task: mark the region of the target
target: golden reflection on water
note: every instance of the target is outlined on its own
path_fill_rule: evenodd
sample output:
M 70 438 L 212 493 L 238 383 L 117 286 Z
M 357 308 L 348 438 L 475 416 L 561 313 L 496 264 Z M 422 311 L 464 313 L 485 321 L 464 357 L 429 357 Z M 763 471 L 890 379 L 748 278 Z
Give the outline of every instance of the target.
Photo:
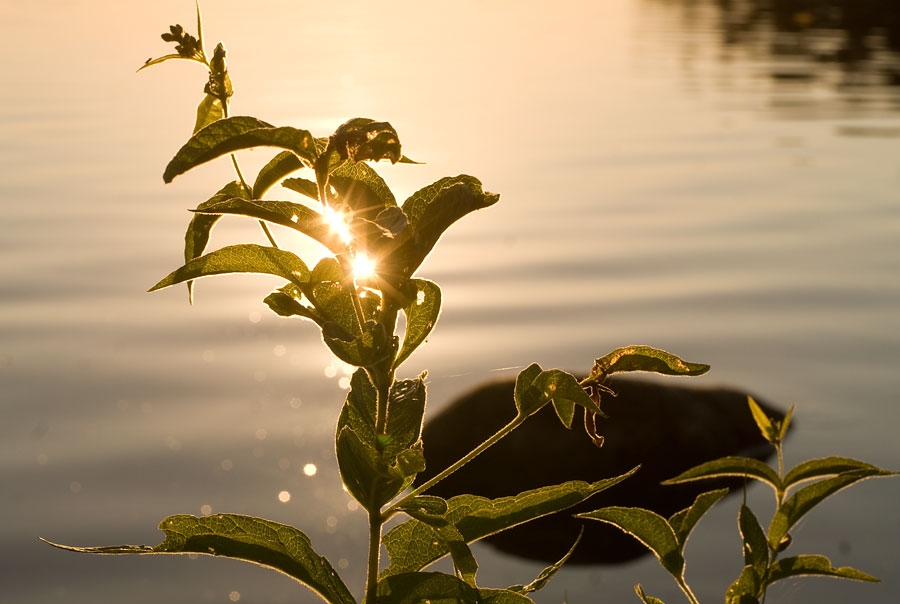
M 721 3 L 618 0 L 608 2 L 333 3 L 226 1 L 204 4 L 207 37 L 225 42 L 235 88 L 234 111 L 327 135 L 350 116 L 391 120 L 416 166 L 375 166 L 402 199 L 443 175 L 471 172 L 502 202 L 455 224 L 419 273 L 442 284 L 445 309 L 428 343 L 402 368 L 407 376 L 429 369 L 429 411 L 475 382 L 532 362 L 583 371 L 597 354 L 631 342 L 654 344 L 714 366 L 709 380 L 735 383 L 801 409 L 794 455 L 839 453 L 890 466 L 900 457 L 896 437 L 900 230 L 897 199 L 898 93 L 878 76 L 896 68 L 896 57 L 885 47 L 857 67 L 784 53 L 786 34 L 761 21 L 739 32 L 721 28 Z M 76 561 L 36 547 L 34 534 L 71 536 L 71 541 L 155 540 L 155 521 L 173 512 L 239 511 L 301 525 L 341 568 L 362 569 L 363 514 L 336 480 L 332 430 L 354 368 L 335 362 L 311 326 L 272 316 L 260 301 L 279 282 L 263 276 L 204 279 L 190 308 L 183 289 L 141 293 L 180 263 L 187 210 L 233 176 L 229 165 L 207 165 L 163 187 L 161 169 L 189 133 L 205 76 L 195 67 L 175 63 L 133 75 L 143 60 L 165 48 L 158 36 L 171 22 L 193 23 L 192 2 L 166 0 L 154 3 L 7 3 L 0 8 L 0 51 L 5 57 L 0 102 L 0 193 L 4 201 L 0 253 L 0 475 L 17 495 L 0 499 L 0 514 L 14 518 L 3 563 L 18 580 L 6 590 L 19 601 L 52 602 L 54 588 L 67 589 L 69 603 L 95 602 L 100 580 L 135 601 L 176 600 L 131 587 L 149 571 L 138 565 L 112 577 L 101 560 Z M 168 583 L 193 602 L 214 584 L 220 600 L 273 601 L 294 589 L 236 569 L 223 586 L 219 566 L 190 578 L 152 575 L 156 590 Z M 652 575 L 652 561 L 620 579 L 599 572 L 565 571 L 545 596 L 605 593 L 631 599 L 631 584 Z M 847 534 L 887 535 L 900 494 L 886 481 L 843 505 L 867 510 Z M 895 559 L 887 544 L 853 549 L 853 562 L 886 580 L 865 593 L 887 602 L 900 598 Z M 245 240 L 263 242 L 257 225 L 224 219 L 213 235 L 212 248 Z M 522 583 L 523 567 L 487 554 L 484 572 L 492 582 Z M 812 546 L 834 547 L 834 526 L 848 519 L 826 514 L 805 528 Z M 324 250 L 281 228 L 276 239 L 314 264 Z M 723 556 L 708 542 L 695 563 L 725 577 Z M 858 596 L 833 584 L 804 593 L 823 603 Z M 270 155 L 260 150 L 240 154 L 247 174 L 254 174 Z M 838 32 L 802 31 L 800 37 L 834 45 Z M 722 514 L 712 532 L 732 531 L 734 515 Z

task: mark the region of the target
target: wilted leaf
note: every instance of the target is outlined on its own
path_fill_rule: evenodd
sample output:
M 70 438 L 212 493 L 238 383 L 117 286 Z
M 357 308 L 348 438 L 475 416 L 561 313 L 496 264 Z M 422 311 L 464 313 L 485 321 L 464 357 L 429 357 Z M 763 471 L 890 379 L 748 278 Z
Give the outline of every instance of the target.
M 647 346 L 627 346 L 616 350 L 596 360 L 588 379 L 592 381 L 600 381 L 614 373 L 640 371 L 653 372 L 665 375 L 674 375 L 695 376 L 705 374 L 709 369 L 709 365 L 686 362 L 678 357 L 667 352 Z
M 163 279 L 148 291 L 153 291 L 179 283 L 207 276 L 231 273 L 257 273 L 277 275 L 299 285 L 305 285 L 309 278 L 309 270 L 302 260 L 292 253 L 280 249 L 250 244 L 243 244 L 226 247 L 192 260 Z
M 679 542 L 675 532 L 666 520 L 654 512 L 645 509 L 615 506 L 611 506 L 590 512 L 576 515 L 576 517 L 601 521 L 614 525 L 642 542 L 658 559 L 663 567 L 674 577 L 679 581 L 683 578 L 684 563 Z
M 332 150 L 336 151 L 341 160 L 348 160 L 354 163 L 364 161 L 378 161 L 385 158 L 395 164 L 401 158 L 399 137 L 395 129 L 387 122 L 380 122 L 367 118 L 354 118 L 339 126 L 330 138 L 326 152 Z

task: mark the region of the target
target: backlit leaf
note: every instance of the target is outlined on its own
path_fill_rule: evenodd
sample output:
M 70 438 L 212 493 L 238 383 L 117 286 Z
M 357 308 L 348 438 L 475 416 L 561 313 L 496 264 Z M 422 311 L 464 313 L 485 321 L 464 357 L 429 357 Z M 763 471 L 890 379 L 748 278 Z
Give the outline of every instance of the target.
M 406 318 L 406 328 L 402 345 L 394 363 L 394 368 L 398 367 L 403 362 L 422 344 L 431 332 L 439 317 L 441 306 L 441 290 L 436 284 L 430 281 L 421 279 L 412 279 L 409 283 L 416 293 L 411 302 L 402 309 Z
M 245 216 L 262 220 L 290 228 L 310 237 L 323 245 L 335 254 L 343 252 L 346 246 L 326 222 L 320 213 L 302 204 L 285 201 L 271 200 L 252 200 L 236 197 L 222 199 L 214 198 L 198 206 L 195 212 L 205 214 L 225 214 Z
M 451 575 L 440 573 L 427 573 L 412 572 L 392 574 L 384 576 L 378 581 L 377 590 L 377 604 L 422 604 L 426 602 L 433 604 L 475 604 L 480 602 L 478 591 L 458 578 Z
M 253 199 L 261 199 L 266 192 L 281 181 L 290 174 L 305 167 L 296 154 L 290 151 L 283 151 L 279 153 L 261 169 L 253 185 L 253 189 L 252 193 Z M 315 193 L 311 198 L 316 199 Z
M 226 247 L 192 260 L 163 279 L 148 291 L 153 291 L 179 283 L 207 276 L 231 273 L 257 273 L 277 275 L 299 285 L 305 284 L 309 278 L 309 270 L 302 260 L 292 253 L 280 249 L 250 244 L 243 244 Z
M 675 532 L 682 551 L 691 533 L 698 522 L 713 505 L 729 493 L 728 489 L 719 489 L 698 495 L 691 506 L 672 515 L 669 519 L 669 523 Z
M 772 443 L 780 442 L 779 439 L 780 432 L 761 408 L 752 397 L 748 396 L 748 403 L 752 416 L 762 435 L 765 439 Z
M 579 503 L 587 498 L 624 480 L 635 472 L 636 468 L 625 474 L 593 483 L 574 481 L 524 492 L 518 495 L 491 500 L 486 498 L 469 495 L 461 495 L 448 500 L 447 520 L 458 528 L 468 543 L 545 515 L 561 511 Z M 384 542 L 391 559 L 390 567 L 383 571 L 382 576 L 420 570 L 448 553 L 447 548 L 440 543 L 431 527 L 417 520 L 409 520 L 390 530 L 384 537 Z
M 674 375 L 695 376 L 705 374 L 709 369 L 709 365 L 686 362 L 676 356 L 664 351 L 647 346 L 628 346 L 617 349 L 601 358 L 596 359 L 589 378 L 592 381 L 598 381 L 615 373 L 639 371 L 653 372 L 665 375 Z
M 196 114 L 196 118 L 193 132 L 195 133 L 212 123 L 224 117 L 224 109 L 221 101 L 213 95 L 206 94 L 198 106 Z
M 542 570 L 536 578 L 532 582 L 527 585 L 515 585 L 508 588 L 509 591 L 523 594 L 530 593 L 542 589 L 562 567 L 568 560 L 574 552 L 581 540 L 584 531 L 582 527 L 575 541 L 566 554 L 558 561 Z
M 635 585 L 634 588 L 636 593 L 643 604 L 665 604 L 661 599 L 651 596 L 646 595 L 640 585 Z
M 753 478 L 769 484 L 777 490 L 781 486 L 781 481 L 777 474 L 770 466 L 756 459 L 738 456 L 730 456 L 701 464 L 692 468 L 673 478 L 666 480 L 661 484 L 676 484 L 705 479 L 737 476 L 742 477 Z
M 262 146 L 278 147 L 292 151 L 302 160 L 312 163 L 316 157 L 315 142 L 309 132 L 290 127 L 275 127 L 256 118 L 244 116 L 236 116 L 216 121 L 197 132 L 191 138 L 176 154 L 167 166 L 164 175 L 164 181 L 169 183 L 177 176 L 190 169 L 223 155 L 239 150 Z
M 102 554 L 203 554 L 242 560 L 268 567 L 288 575 L 311 589 L 328 602 L 335 604 L 355 604 L 354 598 L 327 560 L 315 552 L 307 536 L 293 527 L 254 517 L 231 514 L 217 514 L 204 517 L 185 515 L 170 516 L 162 521 L 159 527 L 165 534 L 165 540 L 155 547 L 141 546 L 127 546 L 92 548 L 82 548 L 52 544 L 58 547 L 78 552 Z
M 745 565 L 737 580 L 729 586 L 725 596 L 725 604 L 760 604 L 757 595 L 760 591 L 760 577 L 753 565 Z
M 808 512 L 824 499 L 858 481 L 873 477 L 894 475 L 895 473 L 873 467 L 869 469 L 862 469 L 843 473 L 833 477 L 824 479 L 799 489 L 781 505 L 774 515 L 769 525 L 768 540 L 770 547 L 777 549 L 781 541 L 795 524 Z
M 809 460 L 801 463 L 790 470 L 784 478 L 784 489 L 808 480 L 859 470 L 866 471 L 879 471 L 877 467 L 871 464 L 850 458 L 838 457 L 828 457 Z
M 765 576 L 769 561 L 769 548 L 765 534 L 757 518 L 749 507 L 742 505 L 739 514 L 738 522 L 742 543 L 744 564 L 751 566 L 757 578 Z
M 575 517 L 595 520 L 611 524 L 633 536 L 647 546 L 658 559 L 661 565 L 674 577 L 680 581 L 683 577 L 684 563 L 679 542 L 675 532 L 666 520 L 654 512 L 645 509 L 615 506 L 611 506 L 579 515 Z
M 184 260 L 188 262 L 202 255 L 205 250 L 209 240 L 211 231 L 219 219 L 218 215 L 206 215 L 194 214 L 185 235 Z M 240 181 L 234 181 L 227 184 L 204 204 L 212 204 L 225 199 L 240 197 L 245 197 L 247 193 Z M 187 282 L 189 301 L 193 302 L 192 289 L 192 281 Z
M 794 557 L 781 559 L 774 562 L 771 567 L 767 579 L 767 585 L 783 579 L 798 576 L 826 576 L 871 582 L 880 582 L 877 578 L 861 571 L 850 567 L 842 567 L 834 568 L 827 557 L 820 555 L 802 555 Z

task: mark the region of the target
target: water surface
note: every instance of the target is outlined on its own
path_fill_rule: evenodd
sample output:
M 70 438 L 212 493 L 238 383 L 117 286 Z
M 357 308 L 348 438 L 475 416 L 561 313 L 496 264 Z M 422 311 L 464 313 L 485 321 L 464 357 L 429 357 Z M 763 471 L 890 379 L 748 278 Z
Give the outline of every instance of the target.
M 698 383 L 725 383 L 753 390 L 784 406 L 796 404 L 800 422 L 788 446 L 788 462 L 837 453 L 896 469 L 900 346 L 900 94 L 895 13 L 877 12 L 873 27 L 851 27 L 836 2 L 829 10 L 758 12 L 754 2 L 726 10 L 711 2 L 624 0 L 596 3 L 477 2 L 310 5 L 274 0 L 245 4 L 228 0 L 204 5 L 208 40 L 224 40 L 236 89 L 232 110 L 326 135 L 345 119 L 358 115 L 391 120 L 418 166 L 377 166 L 401 198 L 444 175 L 471 172 L 502 202 L 455 225 L 419 272 L 444 288 L 444 314 L 428 343 L 404 368 L 407 376 L 428 368 L 432 409 L 479 381 L 514 373 L 532 361 L 584 372 L 594 357 L 627 343 L 648 343 L 714 366 Z M 157 521 L 172 513 L 247 512 L 300 526 L 361 590 L 366 522 L 336 479 L 332 437 L 343 377 L 310 325 L 277 318 L 260 301 L 279 281 L 264 277 L 216 278 L 199 282 L 193 308 L 180 287 L 149 295 L 144 290 L 179 264 L 188 210 L 233 178 L 227 162 L 206 166 L 163 186 L 161 169 L 189 133 L 205 75 L 199 66 L 173 63 L 134 75 L 143 60 L 169 51 L 158 36 L 172 22 L 193 26 L 192 3 L 170 0 L 144 5 L 85 1 L 0 5 L 3 86 L 0 90 L 0 229 L 0 510 L 4 518 L 0 600 L 19 603 L 142 602 L 315 601 L 283 576 L 222 560 L 85 558 L 47 548 L 36 536 L 73 544 L 158 543 Z M 877 585 L 815 580 L 790 582 L 771 593 L 770 601 L 894 601 L 900 597 L 898 482 L 881 479 L 842 493 L 804 521 L 794 537 L 799 552 L 820 553 L 883 578 Z M 538 602 L 631 601 L 634 582 L 672 603 L 680 598 L 654 560 L 621 568 L 565 569 L 538 598 Z M 731 500 L 703 521 L 688 552 L 688 574 L 703 601 L 717 601 L 741 566 Z M 528 582 L 540 568 L 480 548 L 482 582 L 496 586 Z M 255 225 L 223 220 L 212 244 L 264 239 Z M 268 156 L 257 150 L 240 158 L 251 174 Z M 767 493 L 749 492 L 764 511 Z

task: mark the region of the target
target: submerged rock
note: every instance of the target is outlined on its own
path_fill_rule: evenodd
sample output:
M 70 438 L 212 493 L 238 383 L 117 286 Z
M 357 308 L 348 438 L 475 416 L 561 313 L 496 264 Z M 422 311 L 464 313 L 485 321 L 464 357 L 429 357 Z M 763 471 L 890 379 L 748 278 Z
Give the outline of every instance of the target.
M 570 480 L 594 481 L 615 476 L 641 465 L 637 474 L 572 509 L 522 525 L 489 538 L 487 542 L 506 553 L 550 563 L 560 559 L 574 542 L 583 523 L 586 531 L 569 564 L 608 564 L 624 562 L 648 553 L 642 544 L 608 524 L 571 518 L 573 514 L 611 505 L 643 507 L 666 517 L 690 505 L 698 494 L 721 487 L 739 488 L 743 480 L 697 482 L 683 485 L 664 486 L 659 483 L 701 463 L 728 455 L 745 455 L 765 461 L 775 449 L 763 439 L 748 409 L 747 392 L 724 388 L 694 388 L 656 381 L 612 379 L 611 386 L 618 396 L 603 395 L 601 406 L 609 419 L 598 418 L 598 432 L 606 438 L 602 448 L 595 447 L 580 424 L 581 414 L 578 410 L 572 430 L 562 427 L 550 404 L 480 456 L 427 492 L 445 498 L 464 493 L 493 498 L 514 495 L 523 491 Z M 454 462 L 514 418 L 513 379 L 485 384 L 458 398 L 425 425 L 423 437 L 428 468 L 416 480 L 420 484 Z M 754 400 L 772 417 L 781 418 L 783 414 L 755 396 Z

